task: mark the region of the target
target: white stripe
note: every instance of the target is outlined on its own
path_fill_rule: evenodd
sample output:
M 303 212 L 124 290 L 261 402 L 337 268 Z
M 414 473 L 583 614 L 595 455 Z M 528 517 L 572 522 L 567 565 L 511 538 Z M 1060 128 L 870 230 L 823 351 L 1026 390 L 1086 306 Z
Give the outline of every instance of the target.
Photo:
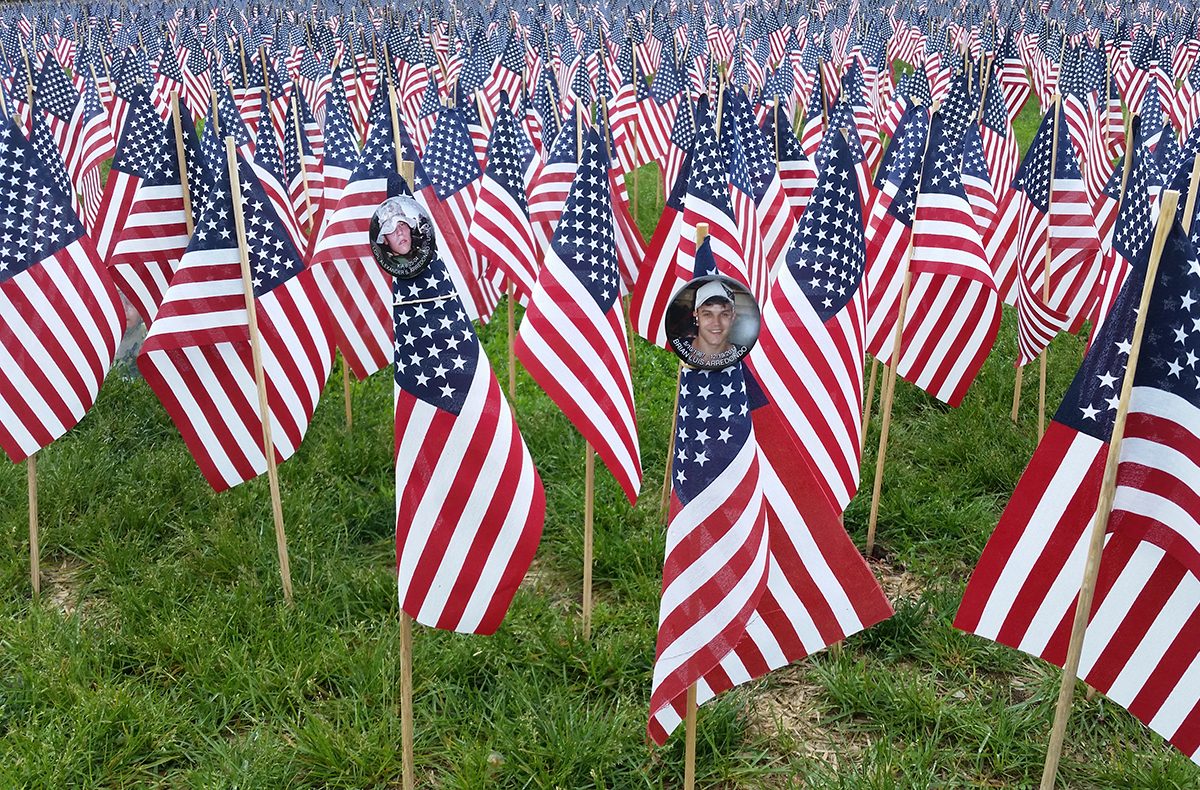
M 1029 516 L 1028 523 L 1006 560 L 1003 568 L 988 596 L 977 626 L 973 629 L 976 634 L 995 639 L 1014 605 L 1015 600 L 1025 583 L 1031 576 L 1034 565 L 1041 555 L 1052 531 L 1060 522 L 1074 494 L 1078 490 L 1082 476 L 1107 444 L 1086 434 L 1077 433 L 1073 438 L 1037 506 Z M 1082 564 L 1077 572 L 1082 575 Z

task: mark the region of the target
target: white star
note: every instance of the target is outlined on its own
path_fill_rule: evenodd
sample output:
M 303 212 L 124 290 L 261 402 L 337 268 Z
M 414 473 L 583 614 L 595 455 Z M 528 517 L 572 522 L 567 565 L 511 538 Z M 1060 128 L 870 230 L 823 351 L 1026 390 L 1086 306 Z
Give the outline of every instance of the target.
M 1082 418 L 1087 419 L 1095 420 L 1096 416 L 1099 412 L 1099 410 L 1094 408 L 1090 405 L 1083 408 L 1082 411 Z

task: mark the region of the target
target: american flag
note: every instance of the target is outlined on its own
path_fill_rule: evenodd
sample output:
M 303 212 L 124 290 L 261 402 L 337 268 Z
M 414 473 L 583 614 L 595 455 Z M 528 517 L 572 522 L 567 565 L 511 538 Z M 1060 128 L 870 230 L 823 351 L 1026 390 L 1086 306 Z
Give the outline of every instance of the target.
M 817 470 L 825 495 L 843 510 L 858 489 L 862 441 L 862 388 L 866 309 L 866 295 L 863 280 L 865 261 L 862 214 L 851 153 L 844 137 L 838 132 L 829 158 L 770 293 L 770 299 L 765 306 L 760 340 L 750 354 L 750 365 L 769 399 L 775 404 L 807 461 Z
M 745 264 L 741 242 L 742 234 L 734 214 L 727 166 L 715 125 L 715 120 L 706 103 L 701 101 L 697 118 L 697 135 L 694 145 L 684 207 L 681 237 L 671 243 L 678 244 L 677 265 L 686 272 L 693 269 L 695 250 L 695 232 L 699 223 L 708 223 L 714 258 L 719 272 L 748 285 L 751 281 Z
M 255 174 L 274 210 L 286 230 L 293 245 L 304 260 L 307 246 L 307 241 L 294 208 L 290 192 L 286 185 L 286 174 L 281 153 L 280 139 L 272 133 L 265 135 L 261 135 L 251 161 Z M 223 122 L 220 127 L 221 135 L 232 135 Z M 239 118 L 235 123 L 241 125 L 241 131 L 246 131 Z M 271 127 L 264 127 L 269 132 Z
M 1118 160 L 1104 192 L 1105 200 L 1103 206 L 1111 210 L 1104 213 L 1112 219 L 1107 222 L 1102 244 L 1106 249 L 1100 275 L 1095 286 L 1096 293 L 1090 318 L 1095 328 L 1102 326 L 1125 282 L 1131 269 L 1142 257 L 1149 244 L 1156 213 L 1151 201 L 1151 190 L 1157 176 L 1154 167 L 1141 144 L 1140 122 L 1134 118 L 1128 156 L 1132 157 L 1123 195 L 1121 191 L 1125 159 Z
M 822 84 L 823 80 L 818 71 L 817 80 L 810 93 L 804 117 L 800 140 L 802 148 L 805 154 L 811 157 L 815 155 L 820 145 L 825 129 L 825 118 L 824 95 Z
M 576 111 L 565 122 L 553 145 L 547 151 L 542 166 L 537 172 L 530 185 L 528 202 L 530 222 L 547 225 L 551 233 L 565 206 L 579 163 L 577 124 L 578 113 Z
M 684 84 L 675 63 L 674 55 L 667 51 L 662 58 L 649 91 L 649 96 L 644 99 L 639 95 L 638 107 L 639 115 L 639 146 L 649 154 L 652 161 L 662 159 L 666 154 L 672 127 L 684 97 Z
M 743 638 L 767 587 L 769 568 L 768 532 L 758 454 L 743 367 L 736 364 L 719 371 L 683 369 L 680 378 L 677 419 L 671 454 L 671 503 L 650 704 L 649 736 L 661 745 L 681 721 L 687 689 L 715 670 Z
M 484 86 L 483 94 L 488 108 L 500 108 L 502 103 L 501 98 L 502 92 L 511 96 L 519 93 L 525 71 L 524 47 L 516 30 L 509 34 L 498 60 Z
M 924 158 L 930 121 L 928 111 L 922 106 L 913 106 L 907 110 L 887 151 L 877 180 L 879 187 L 870 201 L 866 226 L 868 299 L 867 350 L 878 359 L 888 359 L 892 354 L 894 330 L 911 236 L 919 174 Z
M 92 406 L 124 330 L 124 311 L 115 287 L 73 211 L 69 195 L 63 192 L 40 156 L 11 119 L 0 130 L 0 201 L 4 218 L 0 226 L 0 368 L 0 446 L 14 463 L 27 458 L 72 428 Z
M 428 210 L 438 234 L 440 254 L 447 267 L 470 320 L 478 318 L 486 322 L 493 315 L 500 293 L 485 276 L 480 256 L 466 241 L 479 190 L 482 172 L 474 155 L 471 138 L 461 113 L 457 108 L 446 108 L 440 114 L 419 167 L 415 172 L 416 197 Z
M 187 107 L 194 117 L 202 116 L 205 109 L 210 102 L 210 95 L 215 86 L 211 74 L 211 69 L 204 46 L 193 38 L 190 44 L 185 45 L 181 51 L 184 55 L 182 62 L 183 88 L 182 97 Z
M 775 271 L 780 267 L 797 228 L 776 162 L 778 158 L 763 132 L 755 121 L 749 102 L 743 96 L 727 102 L 724 115 L 735 124 L 744 157 L 747 192 L 754 204 L 766 278 L 762 292 L 765 299 Z
M 101 260 L 107 261 L 119 230 L 123 227 L 137 186 L 137 179 L 129 177 L 131 172 L 123 170 L 130 162 L 128 155 L 122 156 L 119 144 L 105 186 L 105 193 L 101 200 L 98 219 L 91 233 Z M 127 95 L 123 124 L 117 135 L 135 134 L 128 130 L 137 129 L 137 137 L 146 145 L 153 147 L 155 137 L 162 127 L 162 121 L 151 103 L 147 86 L 136 82 L 134 88 Z
M 74 181 L 83 194 L 84 221 L 91 234 L 95 230 L 102 196 L 100 164 L 115 155 L 115 144 L 107 116 L 94 80 L 90 75 L 85 80 L 85 87 L 81 102 L 78 106 L 79 121 L 76 133 L 77 138 L 71 151 L 67 166 L 68 172 L 75 174 Z
M 630 301 L 630 321 L 632 330 L 652 344 L 666 348 L 668 341 L 665 329 L 665 318 L 668 305 L 675 292 L 687 279 L 688 271 L 677 265 L 677 251 L 684 229 L 684 204 L 690 176 L 692 158 L 690 154 L 683 159 L 679 177 L 669 194 L 647 249 Z
M 1002 308 L 961 179 L 963 140 L 949 137 L 939 114 L 935 115 L 915 206 L 910 267 L 912 282 L 896 373 L 950 406 L 958 406 L 992 348 L 999 329 Z
M 1025 66 L 1021 59 L 1012 31 L 1008 31 L 996 56 L 999 72 L 998 77 L 1010 125 L 1028 100 L 1031 89 Z
M 626 333 L 620 298 L 621 279 L 617 264 L 615 232 L 608 179 L 608 152 L 596 129 L 585 135 L 580 167 L 515 342 L 516 355 L 524 366 L 594 448 L 631 501 L 636 502 L 642 475 Z
M 955 620 L 957 627 L 1063 665 L 1127 360 L 1145 270 L 1141 266 L 1132 272 L 1106 323 L 1099 330 L 1062 403 L 1022 477 L 969 582 Z M 1193 567 L 1151 540 L 1138 540 L 1138 526 L 1115 501 L 1079 666 L 1079 677 L 1124 707 L 1194 760 L 1200 750 L 1200 689 L 1186 670 L 1200 660 L 1200 647 L 1190 633 L 1200 613 L 1200 594 Z M 1200 269 L 1194 250 L 1176 226 L 1166 245 L 1148 314 L 1147 341 L 1153 320 L 1160 331 L 1157 343 L 1144 346 L 1134 386 L 1153 378 L 1174 389 L 1193 373 L 1185 358 L 1188 344 L 1175 340 L 1178 321 L 1189 313 L 1185 298 Z M 1125 442 L 1142 430 L 1133 424 L 1148 419 L 1156 386 L 1144 390 L 1137 420 L 1131 407 Z M 1126 465 L 1149 444 L 1134 438 L 1129 456 L 1121 449 Z M 1128 488 L 1119 494 L 1123 507 L 1136 508 Z M 1124 466 L 1123 485 L 1128 487 L 1133 466 Z M 1171 362 L 1181 365 L 1178 377 L 1171 375 Z M 1181 400 L 1181 408 L 1195 409 Z
M 1016 276 L 1038 287 L 1024 289 L 1027 294 L 1040 292 L 1046 307 L 1063 315 L 1068 324 L 1062 328 L 1077 328 L 1086 316 L 1100 268 L 1100 243 L 1082 178 L 1060 110 L 1051 110 L 1045 117 L 1013 185 L 1017 195 L 1020 229 Z M 1054 118 L 1056 111 L 1059 116 L 1057 135 Z
M 985 158 L 996 198 L 998 203 L 1008 191 L 1019 165 L 1019 153 L 1015 135 L 1000 94 L 1001 89 L 994 70 L 983 101 L 983 109 L 979 124 L 979 131 Z
M 519 298 L 524 302 L 532 292 L 538 276 L 538 259 L 533 231 L 529 220 L 526 187 L 534 172 L 536 155 L 531 143 L 510 110 L 506 93 L 502 99 L 488 148 L 487 165 L 468 237 L 468 241 L 486 261 L 490 270 L 500 273 L 512 283 Z
M 283 174 L 292 212 L 302 230 L 319 228 L 322 223 L 324 182 L 322 162 L 313 152 L 307 136 L 303 131 L 299 116 L 297 103 L 293 102 L 290 107 L 284 135 L 283 156 Z
M 154 81 L 143 52 L 139 50 L 131 50 L 118 60 L 114 59 L 111 69 L 112 94 L 108 107 L 111 132 L 115 140 L 124 128 L 126 114 L 135 92 L 146 91 L 147 98 Z
M 665 154 L 661 164 L 664 189 L 668 193 L 673 190 L 680 176 L 685 159 L 690 155 L 696 135 L 695 126 L 695 108 L 690 96 L 685 92 L 682 97 L 669 136 Z
M 1200 360 L 1200 338 L 1192 309 L 1200 315 L 1193 292 L 1200 294 L 1200 257 L 1181 227 L 1176 226 L 1163 252 L 1152 301 L 1146 316 L 1142 346 L 1131 393 L 1120 455 L 1109 530 L 1155 544 L 1193 573 L 1200 576 L 1200 503 L 1192 483 L 1200 473 L 1197 449 L 1200 420 L 1200 379 L 1196 363 Z M 1173 217 L 1163 217 L 1161 221 L 1175 222 Z
M 174 49 L 165 38 L 157 62 L 157 73 L 151 98 L 160 115 L 164 120 L 170 112 L 169 102 L 172 93 L 183 91 L 183 75 Z M 203 113 L 203 109 L 198 113 L 193 112 L 193 118 Z
M 510 408 L 443 265 L 437 260 L 413 280 L 393 280 L 396 499 L 397 505 L 396 540 L 400 608 L 422 624 L 463 632 L 487 634 L 496 631 L 534 555 L 541 535 L 545 509 L 544 489 Z
M 815 164 L 804 152 L 785 115 L 781 116 L 776 104 L 776 110 L 767 113 L 764 129 L 769 144 L 773 145 L 779 175 L 784 191 L 787 196 L 793 217 L 797 222 L 801 218 L 816 185 L 817 173 Z
M 1114 76 L 1119 85 L 1127 107 L 1141 107 L 1143 98 L 1152 81 L 1152 72 L 1158 65 L 1152 62 L 1153 50 L 1153 40 L 1146 28 L 1142 28 L 1134 38 L 1127 58 L 1123 59 L 1115 71 Z
M 77 174 L 70 169 L 77 159 L 76 149 L 80 143 L 82 97 L 68 79 L 56 60 L 47 58 L 38 76 L 34 96 L 35 118 L 43 119 L 47 125 L 72 183 L 79 183 L 82 173 Z
M 995 195 L 985 158 L 978 124 L 971 123 L 964 134 L 963 143 L 963 163 L 961 175 L 964 187 L 980 237 L 985 240 L 996 223 L 997 209 Z
M 315 279 L 305 266 L 252 168 L 238 155 L 240 194 L 233 196 L 228 172 L 217 182 L 138 357 L 140 371 L 173 420 L 206 480 L 218 492 L 267 471 L 234 215 L 234 199 L 242 202 L 250 268 L 276 461 L 286 460 L 298 450 L 332 365 L 333 347 L 326 325 L 327 305 Z
M 348 112 L 344 95 L 336 83 L 328 95 L 325 117 L 325 152 L 322 163 L 323 197 L 323 216 L 326 221 L 332 216 L 347 184 L 359 162 L 359 152 L 353 122 Z M 313 235 L 319 238 L 318 228 Z
M 151 106 L 143 88 L 140 98 L 133 103 L 109 176 L 102 219 L 109 240 L 111 252 L 105 260 L 123 294 L 138 311 L 146 325 L 150 326 L 167 290 L 171 278 L 188 244 L 189 237 L 174 123 L 169 116 L 165 128 Z M 180 118 L 186 163 L 195 163 L 199 155 L 195 132 L 189 113 L 181 112 Z
M 357 377 L 363 379 L 387 365 L 393 348 L 392 327 L 388 309 L 390 288 L 387 275 L 376 263 L 370 249 L 369 226 L 376 208 L 388 198 L 405 192 L 403 180 L 396 171 L 395 142 L 385 102 L 378 102 L 373 109 L 374 115 L 367 144 L 330 220 L 326 223 L 315 245 L 312 262 L 316 277 L 324 282 L 323 291 L 329 295 L 328 302 L 333 319 L 337 347 Z

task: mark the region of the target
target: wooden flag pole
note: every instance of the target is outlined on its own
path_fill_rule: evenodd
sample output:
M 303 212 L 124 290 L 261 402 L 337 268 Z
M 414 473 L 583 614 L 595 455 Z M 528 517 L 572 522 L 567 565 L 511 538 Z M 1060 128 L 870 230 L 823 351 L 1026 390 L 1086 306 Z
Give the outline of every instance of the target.
M 682 359 L 679 364 L 671 431 L 668 441 L 668 450 L 665 462 L 664 482 L 660 504 L 660 514 L 663 524 L 667 522 L 669 515 L 669 507 L 671 486 L 671 477 L 673 466 L 673 455 L 674 439 L 677 429 L 679 405 L 679 386 L 682 376 L 683 364 Z M 696 248 L 700 246 L 709 234 L 709 224 L 702 222 L 697 224 L 696 231 Z
M 210 91 L 210 101 L 212 120 L 216 133 L 220 136 L 220 124 L 218 98 L 215 88 Z
M 1018 366 L 1015 373 L 1013 399 L 1010 417 L 1012 422 L 1016 424 L 1018 420 L 1021 391 L 1023 380 L 1023 366 Z
M 225 144 L 235 225 L 236 229 L 252 356 L 263 434 L 263 446 L 269 481 L 280 571 L 285 601 L 289 607 L 293 605 L 293 594 L 286 537 L 284 526 L 277 468 L 271 430 L 271 421 L 262 359 L 255 298 L 253 290 L 241 196 L 238 162 L 235 144 L 232 137 L 225 137 Z
M 593 447 L 588 441 L 585 451 L 585 492 L 584 515 L 583 558 L 582 624 L 584 639 L 590 642 L 592 614 L 592 579 L 594 542 L 593 537 L 594 506 L 595 453 Z M 575 158 L 578 165 L 582 163 L 582 113 L 576 102 Z
M 267 100 L 268 112 L 267 122 L 274 123 L 270 117 L 270 105 L 272 101 L 272 97 L 270 91 L 270 84 L 268 72 L 268 64 L 265 47 L 260 46 L 259 51 L 260 63 L 263 79 L 263 89 Z
M 402 790 L 411 790 L 415 787 L 414 758 L 413 685 L 412 677 L 413 657 L 413 618 L 401 609 L 400 616 L 400 651 L 401 699 L 400 703 L 402 752 Z
M 913 253 L 913 243 L 910 237 L 904 260 L 904 273 L 893 338 L 893 345 L 889 364 L 885 365 L 886 375 L 881 395 L 882 422 L 877 457 L 865 550 L 867 556 L 871 555 L 874 545 L 882 485 L 898 369 L 901 360 L 903 331 L 911 285 L 911 260 Z M 918 173 L 916 181 L 916 195 L 920 190 L 925 157 L 927 153 L 930 135 L 927 133 L 922 156 L 922 171 Z
M 1182 225 L 1185 232 L 1190 232 L 1194 212 L 1197 199 L 1197 189 L 1200 188 L 1200 153 L 1194 159 L 1189 182 L 1189 189 L 1182 221 Z
M 27 476 L 29 521 L 30 565 L 31 584 L 35 600 L 40 596 L 40 552 L 36 460 L 36 452 L 27 457 Z
M 293 130 L 299 154 L 298 156 L 302 180 L 307 215 L 309 219 L 308 224 L 310 231 L 315 217 L 311 196 L 309 182 L 303 149 L 299 113 L 300 106 L 297 92 L 294 91 L 292 96 L 293 122 Z M 398 137 L 395 145 L 400 146 Z
M 864 403 L 862 423 L 862 434 L 860 438 L 860 449 L 865 449 L 867 430 L 869 424 L 875 391 L 878 372 L 879 363 L 877 358 L 872 357 L 868 386 Z
M 591 634 L 592 612 L 593 529 L 594 509 L 595 451 L 591 444 L 587 442 L 585 452 L 585 492 L 583 554 L 582 622 L 584 639 L 590 641 Z
M 1167 236 L 1174 221 L 1179 195 L 1178 191 L 1168 190 L 1161 194 L 1160 218 L 1156 228 L 1141 296 L 1115 420 L 1106 459 L 1102 486 L 1090 535 L 1086 563 L 1075 610 L 1050 739 L 1040 786 L 1044 790 L 1052 789 L 1061 757 L 1066 727 L 1069 717 L 1087 622 L 1090 616 L 1105 536 L 1115 493 L 1119 457 L 1133 383 L 1136 372 L 1150 299 Z
M 400 653 L 401 697 L 402 785 L 403 790 L 412 790 L 415 786 L 414 758 L 413 685 L 412 677 L 413 663 L 413 618 L 401 608 L 400 615 Z M 411 189 L 414 177 L 414 163 L 403 159 L 400 143 L 395 101 L 396 97 L 394 87 L 389 87 L 389 96 L 392 105 L 391 109 L 397 167 L 400 174 Z
M 181 117 L 178 91 L 172 91 L 170 100 L 172 120 L 175 130 L 175 142 L 182 194 L 182 201 L 187 232 L 189 237 L 193 234 L 194 224 L 190 195 L 190 185 L 188 175 L 186 153 L 181 125 Z
M 1060 132 L 1059 123 L 1061 97 L 1057 93 L 1052 100 L 1051 108 L 1054 114 L 1050 168 L 1050 187 L 1047 194 L 1047 217 L 1052 212 L 1053 196 L 1053 186 L 1055 175 L 1058 141 Z M 1046 386 L 1049 344 L 1040 354 L 1039 365 L 1038 439 L 1040 441 L 1045 432 Z M 1042 290 L 1043 303 L 1049 303 L 1052 255 L 1048 230 L 1045 251 Z
M 687 691 L 685 721 L 685 745 L 684 790 L 694 790 L 695 786 L 697 710 L 697 692 L 696 685 L 692 684 Z
M 346 431 L 351 431 L 353 422 L 352 413 L 352 399 L 351 382 L 350 378 L 352 374 L 346 357 L 342 353 L 341 357 L 342 363 L 343 389 Z

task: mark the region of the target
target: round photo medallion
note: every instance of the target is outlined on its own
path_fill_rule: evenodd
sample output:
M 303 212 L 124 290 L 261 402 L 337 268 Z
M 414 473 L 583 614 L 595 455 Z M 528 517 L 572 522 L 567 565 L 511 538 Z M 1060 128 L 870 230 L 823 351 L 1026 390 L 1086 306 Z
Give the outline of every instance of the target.
M 690 367 L 711 370 L 721 369 L 737 363 L 747 355 L 758 339 L 761 326 L 761 313 L 757 301 L 747 287 L 734 279 L 721 275 L 706 275 L 691 280 L 675 293 L 667 308 L 665 326 L 670 348 Z
M 413 197 L 402 195 L 389 198 L 376 209 L 370 222 L 370 245 L 372 253 L 378 265 L 394 277 L 410 280 L 422 273 L 431 263 L 436 253 L 436 240 L 432 222 L 424 208 Z

